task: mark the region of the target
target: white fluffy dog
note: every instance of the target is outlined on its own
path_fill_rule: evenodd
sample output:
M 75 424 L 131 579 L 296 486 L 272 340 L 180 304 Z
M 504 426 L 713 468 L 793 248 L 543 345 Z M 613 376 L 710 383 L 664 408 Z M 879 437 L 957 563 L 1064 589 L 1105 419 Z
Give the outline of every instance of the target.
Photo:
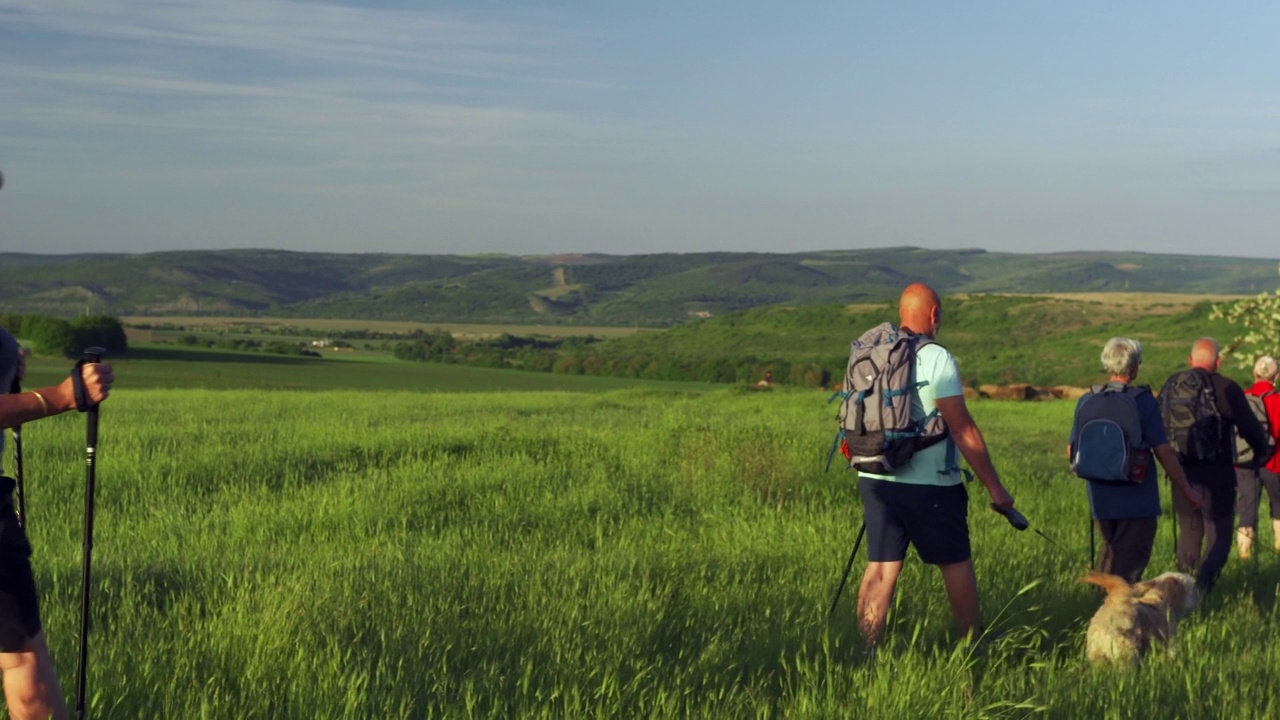
M 1087 634 L 1087 656 L 1091 662 L 1136 662 L 1153 646 L 1160 645 L 1169 648 L 1174 638 L 1177 621 L 1198 605 L 1200 596 L 1193 577 L 1180 573 L 1165 573 L 1151 580 L 1132 584 L 1117 576 L 1093 571 L 1079 581 L 1102 587 L 1107 593 L 1102 606 L 1091 619 Z

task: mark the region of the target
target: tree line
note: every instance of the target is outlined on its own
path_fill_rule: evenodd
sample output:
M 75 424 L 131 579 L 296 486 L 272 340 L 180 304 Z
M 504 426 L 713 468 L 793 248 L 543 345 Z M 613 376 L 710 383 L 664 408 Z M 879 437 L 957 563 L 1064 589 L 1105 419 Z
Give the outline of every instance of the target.
M 504 334 L 489 339 L 462 341 L 445 331 L 434 331 L 394 345 L 393 352 L 398 359 L 409 361 L 434 362 L 568 374 L 605 376 L 625 378 L 723 383 L 754 383 L 763 378 L 766 371 L 772 372 L 772 382 L 825 388 L 832 383 L 832 371 L 827 367 L 843 367 L 844 359 L 832 357 L 829 366 L 815 361 L 792 362 L 755 356 L 676 357 L 666 353 L 611 349 L 597 337 L 533 338 Z
M 42 315 L 24 315 L 0 313 L 0 326 L 30 345 L 37 353 L 77 358 L 84 347 L 99 346 L 112 353 L 127 351 L 127 340 L 124 328 L 117 318 L 105 315 L 84 315 L 68 320 Z

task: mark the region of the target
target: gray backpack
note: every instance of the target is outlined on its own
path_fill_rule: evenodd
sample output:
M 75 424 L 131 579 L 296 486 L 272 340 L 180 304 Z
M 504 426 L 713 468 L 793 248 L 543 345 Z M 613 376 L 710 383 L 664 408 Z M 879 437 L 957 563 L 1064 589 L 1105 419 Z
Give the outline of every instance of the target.
M 918 420 L 911 419 L 912 397 L 916 390 L 929 383 L 914 380 L 915 360 L 918 348 L 933 342 L 928 337 L 900 330 L 891 323 L 883 323 L 865 333 L 852 344 L 843 390 L 832 397 L 842 399 L 838 415 L 839 430 L 828 461 L 828 468 L 837 448 L 848 458 L 850 468 L 880 474 L 890 474 L 908 464 L 915 452 L 946 439 L 949 431 L 936 408 L 927 416 Z
M 1233 464 L 1239 466 L 1246 467 L 1254 465 L 1254 453 L 1252 448 L 1233 426 L 1231 431 L 1233 442 Z M 1260 396 L 1246 394 L 1245 396 L 1252 412 L 1269 439 L 1271 436 L 1271 429 L 1265 406 L 1265 398 L 1278 392 L 1273 390 L 1267 392 Z M 1257 465 L 1264 465 L 1271 457 L 1260 459 Z

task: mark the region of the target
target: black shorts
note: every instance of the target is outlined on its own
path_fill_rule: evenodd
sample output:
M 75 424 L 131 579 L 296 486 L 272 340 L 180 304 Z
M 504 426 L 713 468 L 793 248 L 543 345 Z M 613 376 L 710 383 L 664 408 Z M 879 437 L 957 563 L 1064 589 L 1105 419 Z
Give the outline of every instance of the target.
M 0 652 L 17 652 L 27 649 L 27 641 L 41 631 L 41 624 L 35 583 L 30 560 L 31 549 L 24 531 L 18 523 L 11 500 L 12 479 L 0 477 Z M 6 485 L 10 492 L 4 492 Z
M 971 553 L 967 521 L 968 493 L 962 484 L 947 486 L 921 485 L 865 478 L 859 478 L 859 490 L 863 501 L 868 545 L 868 559 L 873 562 L 894 562 L 905 560 L 908 545 L 914 546 L 922 561 L 934 565 L 949 565 L 970 559 Z

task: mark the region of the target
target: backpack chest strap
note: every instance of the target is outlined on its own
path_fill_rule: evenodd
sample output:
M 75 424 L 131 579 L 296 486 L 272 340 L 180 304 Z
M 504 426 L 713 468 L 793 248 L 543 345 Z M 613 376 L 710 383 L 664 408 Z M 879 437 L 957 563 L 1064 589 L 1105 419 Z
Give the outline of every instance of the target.
M 930 385 L 928 380 L 919 381 L 901 388 L 884 388 L 881 392 L 883 402 L 886 407 L 891 406 L 894 398 L 912 394 L 920 388 Z

